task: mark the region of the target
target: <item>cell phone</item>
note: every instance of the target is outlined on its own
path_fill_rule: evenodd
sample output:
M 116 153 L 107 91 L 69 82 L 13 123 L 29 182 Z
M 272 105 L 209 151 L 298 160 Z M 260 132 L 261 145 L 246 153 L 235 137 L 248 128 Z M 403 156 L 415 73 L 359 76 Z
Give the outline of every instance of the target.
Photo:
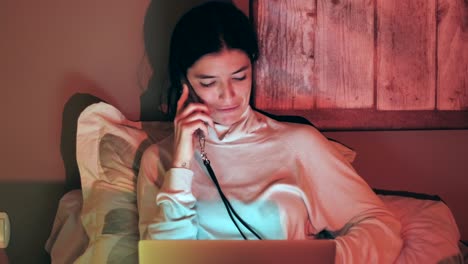
M 189 91 L 189 95 L 187 100 L 185 103 L 184 107 L 185 107 L 190 103 L 201 103 L 201 99 L 197 96 L 193 88 L 193 87 L 186 76 L 184 76 L 180 79 L 182 79 L 182 84 L 186 84 L 188 87 Z
M 193 87 L 186 76 L 183 76 L 182 80 L 182 84 L 186 84 L 187 85 L 189 90 L 189 94 L 188 98 L 185 103 L 184 106 L 185 107 L 190 103 L 199 103 L 203 102 L 201 100 L 196 94 L 193 88 Z M 199 140 L 204 140 L 205 139 L 205 135 L 203 131 L 201 129 L 197 129 L 195 133 Z M 202 147 L 202 142 L 200 141 L 200 147 Z M 204 142 L 203 143 L 204 146 Z

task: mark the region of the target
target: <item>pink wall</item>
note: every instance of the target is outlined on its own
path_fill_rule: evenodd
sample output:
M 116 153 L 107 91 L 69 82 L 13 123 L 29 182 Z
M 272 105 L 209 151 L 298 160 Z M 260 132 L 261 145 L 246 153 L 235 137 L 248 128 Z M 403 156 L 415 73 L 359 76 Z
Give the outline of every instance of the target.
M 249 15 L 249 0 L 233 0 L 232 2 L 247 15 Z
M 137 84 L 139 67 L 143 58 L 142 39 L 142 20 L 149 0 L 131 1 L 96 1 L 92 0 L 72 1 L 51 0 L 37 1 L 16 0 L 14 1 L 2 1 L 0 9 L 0 33 L 1 71 L 0 86 L 3 92 L 0 114 L 3 123 L 9 129 L 2 129 L 1 146 L 0 180 L 29 181 L 62 181 L 64 177 L 64 170 L 59 151 L 62 112 L 65 101 L 75 92 L 89 92 L 110 101 L 121 109 L 131 118 L 138 118 L 140 89 Z
M 468 212 L 466 202 L 468 198 L 468 130 L 443 130 L 435 131 L 426 130 L 422 131 L 367 131 L 345 132 L 327 132 L 326 135 L 342 142 L 354 149 L 358 153 L 353 165 L 358 172 L 368 183 L 371 187 L 392 190 L 400 190 L 438 195 L 443 199 L 451 210 L 460 229 L 462 238 L 468 240 Z

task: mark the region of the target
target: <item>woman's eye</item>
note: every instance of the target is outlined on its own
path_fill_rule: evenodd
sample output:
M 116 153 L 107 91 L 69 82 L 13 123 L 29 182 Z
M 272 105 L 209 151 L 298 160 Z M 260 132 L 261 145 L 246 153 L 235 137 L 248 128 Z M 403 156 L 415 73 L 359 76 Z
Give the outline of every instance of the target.
M 215 81 L 212 82 L 208 83 L 206 83 L 200 82 L 200 84 L 204 87 L 210 87 L 214 85 L 215 83 Z
M 234 80 L 241 81 L 246 79 L 246 75 L 242 75 L 244 76 L 237 77 L 233 77 Z

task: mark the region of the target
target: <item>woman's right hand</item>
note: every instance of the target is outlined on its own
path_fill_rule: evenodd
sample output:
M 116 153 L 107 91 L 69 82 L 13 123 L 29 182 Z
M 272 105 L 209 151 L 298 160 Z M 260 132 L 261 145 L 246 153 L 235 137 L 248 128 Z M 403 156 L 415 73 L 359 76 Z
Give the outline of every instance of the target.
M 187 85 L 183 83 L 183 88 L 181 96 L 177 103 L 177 109 L 176 116 L 174 120 L 174 149 L 172 167 L 175 168 L 190 168 L 190 162 L 194 154 L 194 143 L 199 139 L 194 136 L 196 131 L 199 129 L 207 135 L 208 133 L 208 125 L 214 127 L 214 123 L 210 115 L 208 107 L 204 104 L 191 102 L 185 107 L 184 107 L 189 97 L 189 90 Z

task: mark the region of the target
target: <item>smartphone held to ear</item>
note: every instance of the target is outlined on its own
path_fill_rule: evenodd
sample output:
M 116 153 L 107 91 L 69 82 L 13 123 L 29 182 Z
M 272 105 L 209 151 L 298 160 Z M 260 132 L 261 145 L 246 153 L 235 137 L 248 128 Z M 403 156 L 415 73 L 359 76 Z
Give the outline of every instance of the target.
M 183 84 L 187 85 L 189 92 L 188 98 L 186 102 L 185 101 L 185 106 L 186 106 L 190 103 L 201 103 L 201 101 L 199 97 L 196 94 L 193 88 L 193 87 L 188 80 L 187 77 L 184 76 L 182 79 L 182 84 Z
M 187 85 L 189 92 L 189 93 L 188 97 L 184 105 L 184 107 L 191 103 L 201 103 L 201 101 L 197 95 L 196 94 L 192 86 L 185 75 L 182 79 L 182 84 L 183 84 Z M 203 131 L 201 129 L 197 129 L 194 134 L 196 135 L 199 140 L 203 140 L 205 139 L 205 135 Z
M 193 90 L 193 89 L 189 84 L 189 94 L 187 102 L 200 103 L 201 103 L 201 101 L 198 96 L 197 96 Z

